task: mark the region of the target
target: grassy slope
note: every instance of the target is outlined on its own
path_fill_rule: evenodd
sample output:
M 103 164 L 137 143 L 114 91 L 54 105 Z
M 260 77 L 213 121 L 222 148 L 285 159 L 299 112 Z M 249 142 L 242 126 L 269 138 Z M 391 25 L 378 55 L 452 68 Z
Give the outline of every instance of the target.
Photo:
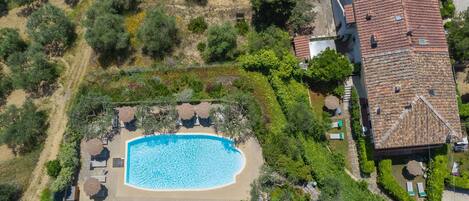
M 39 155 L 42 149 L 38 147 L 38 149 L 19 157 L 14 158 L 0 163 L 0 183 L 16 184 L 23 189 L 28 187 L 30 177 L 34 169 L 39 157 Z

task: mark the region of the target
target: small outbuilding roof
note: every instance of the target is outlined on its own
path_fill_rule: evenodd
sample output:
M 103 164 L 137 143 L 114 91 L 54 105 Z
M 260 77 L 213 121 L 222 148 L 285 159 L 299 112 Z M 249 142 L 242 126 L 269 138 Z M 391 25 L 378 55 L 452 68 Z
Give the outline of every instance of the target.
M 101 189 L 101 184 L 98 179 L 94 178 L 87 178 L 87 179 L 84 184 L 84 190 L 87 195 L 91 197 L 92 196 L 97 194 Z
M 330 95 L 325 98 L 325 107 L 330 110 L 335 110 L 340 107 L 340 101 L 336 96 Z
M 101 153 L 104 147 L 103 146 L 102 141 L 96 138 L 90 140 L 85 143 L 85 149 L 89 154 L 93 156 L 97 155 Z
M 203 102 L 199 104 L 196 107 L 196 112 L 198 116 L 205 119 L 209 117 L 211 108 L 211 104 L 207 102 Z
M 135 109 L 133 107 L 129 107 L 128 106 L 124 107 L 118 108 L 118 112 L 119 120 L 120 120 L 125 123 L 131 122 L 135 117 Z
M 195 113 L 194 107 L 190 104 L 188 103 L 184 103 L 182 104 L 177 106 L 176 108 L 178 112 L 179 117 L 183 120 L 188 120 L 192 119 Z
M 415 176 L 422 175 L 424 174 L 422 168 L 418 162 L 414 160 L 409 161 L 406 165 L 406 168 L 409 173 Z

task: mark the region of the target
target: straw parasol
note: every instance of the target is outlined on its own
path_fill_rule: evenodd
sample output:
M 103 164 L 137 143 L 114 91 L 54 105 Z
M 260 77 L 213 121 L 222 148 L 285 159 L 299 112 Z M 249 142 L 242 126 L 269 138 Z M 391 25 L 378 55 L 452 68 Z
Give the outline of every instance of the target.
M 177 109 L 179 117 L 183 120 L 189 120 L 193 118 L 194 114 L 195 113 L 194 108 L 191 104 L 187 103 L 184 103 L 184 104 L 177 106 Z
M 102 141 L 96 138 L 95 138 L 86 142 L 85 146 L 85 150 L 91 155 L 93 156 L 97 155 L 101 153 L 103 149 Z
M 118 108 L 118 115 L 120 120 L 125 123 L 131 122 L 135 117 L 135 109 L 131 107 L 125 106 L 127 107 L 124 107 Z
M 92 196 L 96 195 L 101 189 L 101 184 L 98 179 L 94 178 L 87 178 L 87 179 L 84 184 L 84 190 L 87 195 L 91 197 Z
M 211 106 L 211 104 L 207 102 L 203 102 L 201 103 L 196 106 L 196 110 L 197 114 L 200 118 L 205 118 L 203 119 L 209 118 Z
M 340 107 L 340 102 L 338 98 L 334 96 L 330 95 L 325 98 L 325 107 L 330 110 L 334 110 Z
M 406 165 L 406 168 L 408 172 L 412 175 L 416 176 L 421 175 L 425 174 L 424 173 L 418 162 L 414 160 L 409 161 Z

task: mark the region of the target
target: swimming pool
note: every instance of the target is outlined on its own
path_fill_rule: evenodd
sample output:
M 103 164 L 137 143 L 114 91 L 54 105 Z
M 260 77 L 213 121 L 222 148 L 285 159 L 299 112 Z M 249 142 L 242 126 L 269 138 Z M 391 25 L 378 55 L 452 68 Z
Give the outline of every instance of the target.
M 233 141 L 225 138 L 207 134 L 167 134 L 142 137 L 131 140 L 127 142 L 125 175 L 125 184 L 140 189 L 156 191 L 193 191 L 215 189 L 235 183 L 236 177 L 242 170 L 245 164 L 245 158 L 242 152 L 236 148 Z

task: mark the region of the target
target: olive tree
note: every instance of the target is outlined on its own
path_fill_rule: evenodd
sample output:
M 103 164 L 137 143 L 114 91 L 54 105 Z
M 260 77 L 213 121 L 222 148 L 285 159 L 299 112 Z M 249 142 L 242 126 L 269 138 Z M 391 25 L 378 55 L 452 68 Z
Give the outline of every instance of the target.
M 36 42 L 44 46 L 44 50 L 48 53 L 55 55 L 61 55 L 65 49 L 69 47 L 75 38 L 74 25 L 61 9 L 56 7 L 49 4 L 46 4 L 36 11 L 31 14 L 28 18 L 27 23 L 27 32 L 32 39 Z
M 236 54 L 237 42 L 237 30 L 229 23 L 224 23 L 224 24 L 211 27 L 208 29 L 207 44 L 204 54 L 205 59 L 210 62 L 217 61 L 222 61 L 234 59 Z
M 167 133 L 174 132 L 176 129 L 177 112 L 175 108 L 174 104 L 170 104 L 162 106 L 158 106 L 159 108 L 157 112 L 149 106 L 140 106 L 137 110 L 137 120 L 144 131 L 144 135 L 149 135 L 156 132 L 163 133 Z
M 18 30 L 10 28 L 1 28 L 0 31 L 0 59 L 6 60 L 9 55 L 10 55 L 16 52 L 20 52 L 24 50 L 26 46 L 26 44 L 21 38 L 18 32 Z
M 150 54 L 154 56 L 161 56 L 165 53 L 170 51 L 174 45 L 178 43 L 178 30 L 176 26 L 175 18 L 170 16 L 166 15 L 162 9 L 158 8 L 150 11 L 146 15 L 142 25 L 138 28 L 137 36 L 143 45 L 144 50 Z
M 96 19 L 91 22 L 90 23 L 85 34 L 85 38 L 89 45 L 95 50 L 102 53 L 109 53 L 115 51 L 124 50 L 129 47 L 129 33 L 126 32 L 123 25 L 123 19 L 120 15 L 108 13 L 97 16 Z

